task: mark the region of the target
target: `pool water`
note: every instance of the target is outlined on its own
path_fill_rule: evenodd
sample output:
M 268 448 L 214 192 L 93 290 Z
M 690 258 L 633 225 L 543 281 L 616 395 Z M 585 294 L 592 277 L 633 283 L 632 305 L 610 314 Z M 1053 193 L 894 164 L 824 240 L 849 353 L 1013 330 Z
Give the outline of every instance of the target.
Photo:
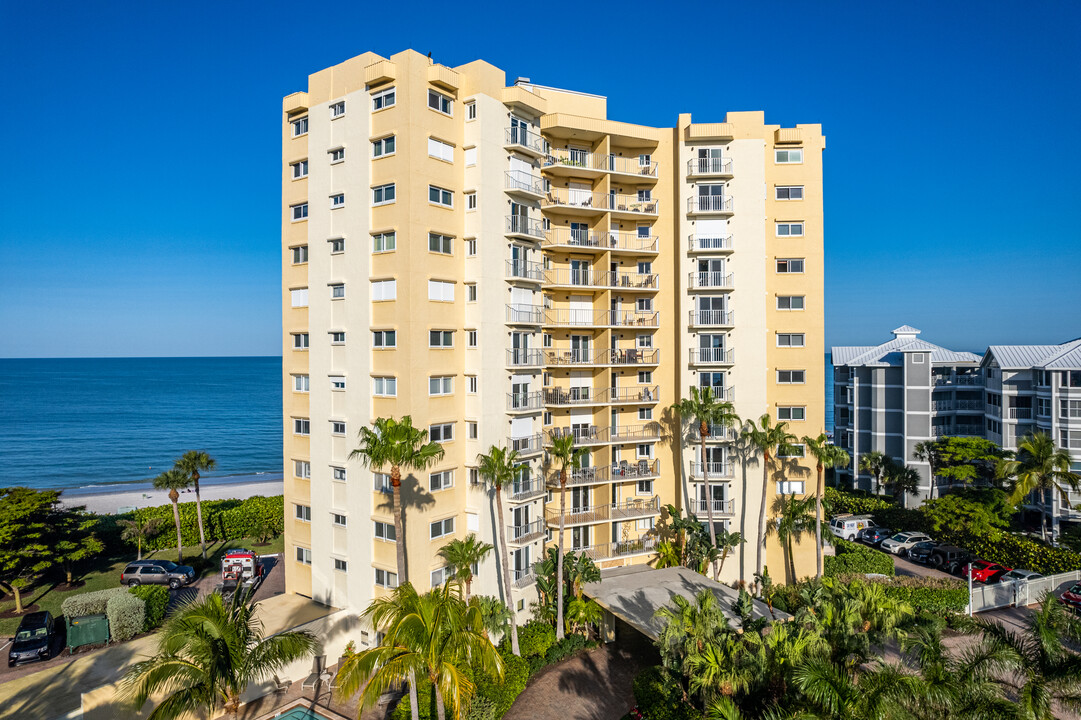
M 276 720 L 325 720 L 325 716 L 321 715 L 310 709 L 306 708 L 294 708 L 281 715 L 276 716 Z

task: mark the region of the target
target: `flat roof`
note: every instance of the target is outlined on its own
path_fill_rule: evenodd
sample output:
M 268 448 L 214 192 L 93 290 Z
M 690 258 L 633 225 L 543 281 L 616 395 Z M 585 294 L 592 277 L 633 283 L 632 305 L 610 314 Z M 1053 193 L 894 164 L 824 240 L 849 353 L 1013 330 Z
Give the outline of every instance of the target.
M 643 564 L 603 570 L 601 581 L 584 585 L 584 593 L 596 601 L 601 607 L 627 623 L 654 641 L 658 638 L 663 625 L 654 616 L 659 609 L 671 605 L 674 597 L 680 595 L 693 602 L 696 595 L 703 590 L 711 590 L 716 597 L 721 611 L 734 625 L 739 619 L 731 610 L 731 606 L 739 597 L 738 591 L 685 567 L 655 569 Z M 753 599 L 753 617 L 788 621 L 792 616 L 777 609 L 771 617 L 767 604 Z

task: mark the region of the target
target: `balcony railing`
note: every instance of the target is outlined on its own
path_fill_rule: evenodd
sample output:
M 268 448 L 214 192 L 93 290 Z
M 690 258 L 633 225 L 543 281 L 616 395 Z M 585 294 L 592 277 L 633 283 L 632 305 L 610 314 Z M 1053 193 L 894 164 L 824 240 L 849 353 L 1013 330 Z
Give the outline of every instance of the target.
M 952 373 L 948 375 L 934 375 L 934 384 L 937 386 L 945 386 L 949 385 L 960 386 L 981 386 L 985 383 L 982 373 L 957 374 Z
M 1027 408 L 1017 407 L 1009 407 L 1009 417 L 1012 419 L 1033 419 L 1033 410 L 1031 407 Z
M 505 186 L 507 190 L 526 192 L 535 195 L 543 195 L 543 179 L 521 170 L 511 170 L 505 172 Z
M 510 215 L 506 217 L 506 234 L 524 235 L 533 238 L 541 239 L 545 237 L 545 232 L 543 228 L 543 224 L 541 220 L 522 215 Z
M 507 409 L 510 411 L 519 411 L 538 410 L 543 407 L 543 395 L 541 391 L 531 391 L 533 392 L 515 393 L 507 393 Z
M 725 427 L 721 425 L 709 425 L 709 433 L 706 438 L 706 442 L 729 442 L 737 440 L 740 434 L 736 427 Z M 700 424 L 693 422 L 690 425 L 689 439 L 696 443 L 701 440 L 700 433 Z M 714 397 L 719 400 L 724 400 L 731 402 L 734 396 L 734 387 L 729 387 L 719 395 L 715 392 Z
M 689 324 L 693 326 L 729 326 L 733 324 L 734 311 L 728 310 L 691 310 L 689 313 Z
M 506 350 L 506 365 L 513 367 L 539 367 L 543 365 L 544 355 L 540 349 L 532 348 L 514 348 Z
M 708 158 L 694 158 L 688 161 L 687 174 L 692 176 L 703 175 L 728 175 L 732 174 L 732 159 L 729 157 L 712 157 Z
M 532 499 L 540 496 L 546 493 L 547 489 L 539 479 L 532 479 L 527 482 L 514 482 L 507 487 L 507 495 L 513 501 L 520 502 Z
M 692 271 L 689 275 L 689 286 L 693 289 L 733 289 L 733 273 L 729 273 L 709 271 Z
M 659 401 L 659 386 L 652 387 L 614 388 L 607 387 L 595 389 L 590 386 L 566 388 L 550 388 L 544 390 L 544 404 L 559 406 L 617 403 L 653 403 Z
M 660 427 L 656 422 L 644 425 L 611 427 L 585 426 L 579 426 L 555 428 L 545 438 L 545 443 L 550 445 L 552 437 L 572 436 L 577 444 L 583 445 L 640 442 L 653 442 L 660 439 Z
M 544 311 L 543 307 L 539 305 L 519 304 L 506 304 L 506 316 L 508 324 L 541 324 L 544 319 Z
M 545 168 L 556 166 L 561 166 L 584 169 L 596 169 L 592 152 L 585 151 L 551 148 L 543 159 L 542 166 Z
M 625 540 L 588 546 L 575 550 L 595 561 L 654 552 L 657 538 L 653 536 L 645 536 L 635 540 Z
M 709 478 L 730 478 L 734 477 L 734 465 L 730 462 L 707 462 L 704 467 L 708 472 Z M 703 464 L 700 462 L 691 462 L 691 475 L 696 478 L 701 478 L 703 475 Z
M 521 569 L 511 569 L 512 579 L 512 584 L 514 588 L 519 589 L 526 587 L 532 584 L 536 581 L 536 575 L 534 569 L 532 567 Z
M 551 268 L 543 271 L 543 282 L 550 285 L 560 285 L 582 287 L 591 287 L 604 288 L 610 285 L 609 277 L 610 273 L 606 271 L 594 272 L 590 269 Z
M 508 526 L 508 542 L 519 544 L 526 543 L 539 538 L 546 534 L 544 521 L 539 519 L 524 525 L 512 525 Z
M 571 365 L 586 366 L 617 365 L 657 365 L 659 361 L 659 350 L 634 348 L 626 349 L 602 350 L 558 348 L 549 348 L 544 350 L 544 363 L 551 366 Z
M 607 155 L 594 155 L 595 166 L 605 171 L 649 177 L 657 177 L 658 167 L 655 162 L 643 163 L 639 157 L 627 157 L 609 154 Z
M 984 401 L 982 400 L 960 399 L 955 402 L 955 408 L 958 410 L 983 411 L 984 407 Z
M 553 188 L 549 189 L 542 199 L 542 207 L 564 207 L 576 209 L 588 209 L 602 211 L 607 209 L 607 196 L 603 193 L 581 189 Z
M 610 272 L 607 279 L 610 286 L 614 287 L 632 289 L 658 289 L 659 285 L 659 278 L 657 274 L 651 273 L 628 273 Z
M 689 351 L 691 363 L 701 365 L 725 365 L 734 363 L 734 351 L 730 348 L 691 348 Z
M 539 282 L 543 281 L 544 275 L 544 271 L 541 264 L 533 261 L 528 261 L 520 259 L 511 259 L 505 261 L 506 265 L 506 273 L 507 277 Z
M 584 524 L 643 517 L 659 514 L 660 510 L 659 497 L 655 496 L 649 499 L 632 499 L 619 503 L 607 505 L 583 506 L 569 506 L 563 514 L 564 522 L 570 524 Z M 549 525 L 558 525 L 560 521 L 560 513 L 557 507 L 547 509 L 546 515 Z
M 544 142 L 542 137 L 529 129 L 520 127 L 510 127 L 506 129 L 505 142 L 505 146 L 515 146 L 535 154 L 543 154 L 544 148 Z
M 614 311 L 610 313 L 608 325 L 615 327 L 635 326 L 646 327 L 658 327 L 659 323 L 659 314 L 655 312 L 621 311 Z
M 516 451 L 523 456 L 536 454 L 542 452 L 545 436 L 538 434 L 515 438 L 507 437 L 507 447 L 512 450 Z
M 617 464 L 583 468 L 568 472 L 568 486 L 581 486 L 612 482 L 620 482 L 655 478 L 660 476 L 659 460 L 648 461 L 643 459 L 634 464 L 623 461 Z M 553 489 L 559 489 L 559 472 L 553 472 L 548 478 L 548 488 Z
M 611 193 L 608 198 L 608 209 L 616 212 L 635 213 L 654 215 L 658 214 L 658 200 L 651 198 L 641 198 L 636 195 L 631 195 Z
M 615 250 L 648 253 L 658 253 L 658 241 L 656 235 L 642 236 L 634 232 L 620 232 L 616 231 L 600 232 L 589 232 L 583 229 L 573 229 L 565 227 L 552 227 L 547 234 L 542 246 L 556 246 L 603 250 Z
M 700 235 L 693 234 L 688 236 L 690 252 L 719 251 L 728 251 L 732 250 L 732 236 Z
M 728 500 L 714 499 L 712 502 L 712 511 L 714 515 L 730 516 L 734 514 L 734 500 Z M 694 513 L 700 520 L 708 518 L 708 510 L 707 505 L 709 501 L 702 499 L 695 499 L 690 502 L 690 512 Z
M 701 195 L 688 198 L 688 213 L 720 213 L 727 214 L 733 212 L 733 200 L 731 196 L 725 195 Z
M 983 425 L 974 425 L 966 424 L 953 426 L 943 425 L 938 425 L 932 426 L 932 437 L 955 436 L 982 436 L 983 432 Z
M 545 325 L 554 326 L 565 326 L 622 327 L 627 326 L 650 327 L 657 327 L 659 322 L 657 312 L 620 311 L 600 310 L 590 308 L 574 309 L 561 309 L 545 309 L 543 321 Z

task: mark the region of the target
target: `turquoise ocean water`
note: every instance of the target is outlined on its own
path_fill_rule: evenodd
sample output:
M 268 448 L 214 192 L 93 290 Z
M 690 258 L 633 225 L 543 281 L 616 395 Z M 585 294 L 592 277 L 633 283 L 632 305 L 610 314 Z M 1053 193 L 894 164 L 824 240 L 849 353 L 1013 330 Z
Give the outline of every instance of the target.
M 218 470 L 208 474 L 207 483 L 236 481 L 245 475 L 266 479 L 282 478 L 281 357 L 249 357 L 239 358 L 0 359 L 0 409 L 6 422 L 0 445 L 0 486 L 67 489 L 74 493 L 121 489 L 114 486 L 145 481 L 170 467 L 174 459 L 187 449 L 204 449 L 218 461 Z

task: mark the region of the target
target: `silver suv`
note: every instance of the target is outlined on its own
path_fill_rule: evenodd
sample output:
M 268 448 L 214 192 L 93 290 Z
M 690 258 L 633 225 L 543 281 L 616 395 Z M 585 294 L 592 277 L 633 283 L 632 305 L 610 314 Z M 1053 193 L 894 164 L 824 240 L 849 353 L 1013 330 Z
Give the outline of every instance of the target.
M 193 581 L 195 576 L 193 568 L 166 560 L 143 560 L 129 563 L 122 572 L 120 583 L 132 587 L 142 584 L 158 584 L 165 585 L 174 590 Z

